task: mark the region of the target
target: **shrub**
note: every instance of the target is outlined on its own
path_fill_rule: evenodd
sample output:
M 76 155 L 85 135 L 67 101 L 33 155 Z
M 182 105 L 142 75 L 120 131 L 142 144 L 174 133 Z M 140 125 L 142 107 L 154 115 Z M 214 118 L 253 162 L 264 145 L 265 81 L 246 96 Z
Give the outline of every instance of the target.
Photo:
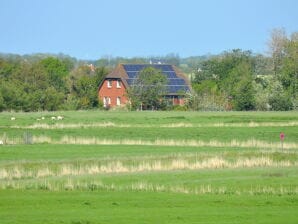
M 293 109 L 293 105 L 291 99 L 287 94 L 283 93 L 274 93 L 269 99 L 269 103 L 271 107 L 272 110 L 277 111 L 286 111 L 291 110 Z

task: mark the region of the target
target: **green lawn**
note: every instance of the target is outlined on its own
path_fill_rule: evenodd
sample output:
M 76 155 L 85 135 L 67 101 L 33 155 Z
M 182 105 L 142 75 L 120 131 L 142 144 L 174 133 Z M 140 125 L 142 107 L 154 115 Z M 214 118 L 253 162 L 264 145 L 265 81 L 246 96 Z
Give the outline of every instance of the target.
M 0 113 L 0 140 L 6 138 L 10 140 L 16 138 L 21 140 L 0 146 L 0 223 L 75 223 L 79 224 L 104 223 L 298 223 L 298 112 L 277 113 L 253 112 L 206 113 L 188 112 L 117 112 L 79 111 L 78 112 L 40 113 Z M 155 140 L 198 141 L 216 141 L 216 144 L 190 146 L 188 143 L 175 146 L 167 143 L 163 144 L 142 145 L 143 141 L 157 141 Z M 96 138 L 100 140 L 95 144 L 75 144 L 58 142 L 64 136 L 83 139 Z M 22 141 L 24 133 L 29 133 L 33 137 L 44 136 L 56 141 L 42 144 L 32 141 Z M 244 142 L 252 139 L 263 144 L 223 145 L 218 144 L 233 141 Z M 279 134 L 282 130 L 286 134 L 284 150 L 280 149 Z M 132 140 L 129 144 L 103 144 L 106 139 L 113 141 Z M 65 118 L 61 121 L 53 121 L 48 118 L 62 114 Z M 45 116 L 45 120 L 37 121 L 41 116 Z M 16 117 L 15 121 L 9 120 L 12 116 Z
M 259 196 L 255 197 L 249 196 L 225 195 L 192 195 L 167 193 L 137 192 L 84 192 L 80 191 L 62 192 L 32 191 L 11 191 L 0 192 L 1 199 L 0 204 L 1 223 L 78 223 L 82 224 L 93 223 L 204 223 L 290 223 L 294 224 L 297 223 L 297 218 L 298 200 L 297 196 Z
M 38 112 L 18 113 L 2 112 L 0 118 L 1 126 L 9 126 L 13 124 L 27 125 L 37 123 L 36 119 L 43 116 L 47 119 L 39 122 L 53 123 L 58 121 L 53 121 L 49 118 L 53 116 L 63 115 L 65 119 L 62 121 L 65 123 L 82 123 L 105 122 L 113 122 L 119 124 L 123 123 L 136 124 L 164 124 L 180 122 L 189 122 L 197 124 L 220 123 L 230 123 L 243 122 L 248 123 L 252 121 L 259 122 L 276 122 L 297 121 L 298 117 L 298 113 L 296 111 L 286 112 L 173 112 L 175 111 L 165 112 L 148 111 L 138 112 L 123 112 L 111 111 L 107 112 L 103 111 L 64 111 L 60 112 Z M 15 121 L 10 120 L 11 117 L 16 117 Z

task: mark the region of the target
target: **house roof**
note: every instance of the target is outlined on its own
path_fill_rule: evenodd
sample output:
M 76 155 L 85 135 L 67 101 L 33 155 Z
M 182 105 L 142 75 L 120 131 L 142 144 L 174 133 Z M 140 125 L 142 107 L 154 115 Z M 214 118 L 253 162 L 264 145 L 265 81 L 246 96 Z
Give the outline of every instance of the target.
M 136 79 L 137 79 L 139 72 L 145 68 L 150 67 L 161 70 L 162 74 L 166 76 L 168 81 L 167 86 L 166 84 L 168 95 L 176 95 L 181 93 L 182 92 L 186 92 L 190 91 L 190 84 L 186 76 L 175 66 L 167 64 L 119 64 L 113 71 L 106 76 L 106 79 L 121 79 L 125 86 L 128 87 L 133 84 Z

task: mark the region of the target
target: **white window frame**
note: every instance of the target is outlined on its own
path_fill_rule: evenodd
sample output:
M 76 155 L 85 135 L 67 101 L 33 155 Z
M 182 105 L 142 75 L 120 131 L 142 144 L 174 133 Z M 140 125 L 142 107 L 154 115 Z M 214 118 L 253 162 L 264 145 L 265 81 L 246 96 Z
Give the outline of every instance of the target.
M 107 105 L 108 100 L 107 97 L 104 97 L 103 100 L 103 106 L 106 107 Z
M 121 88 L 121 80 L 117 80 L 117 88 Z
M 107 86 L 108 88 L 112 88 L 112 80 L 107 80 Z
M 118 106 L 122 105 L 121 104 L 121 97 L 117 97 L 116 100 L 117 107 Z
M 103 100 L 103 106 L 106 107 L 110 105 L 111 105 L 111 98 L 109 97 L 104 97 Z

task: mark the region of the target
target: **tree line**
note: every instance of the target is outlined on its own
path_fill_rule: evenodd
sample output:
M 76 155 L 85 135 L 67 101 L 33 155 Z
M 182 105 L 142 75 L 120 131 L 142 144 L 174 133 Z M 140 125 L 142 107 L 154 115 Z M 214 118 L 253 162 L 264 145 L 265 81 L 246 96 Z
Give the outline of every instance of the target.
M 272 31 L 269 43 L 269 55 L 265 56 L 260 54 L 256 55 L 249 51 L 244 51 L 239 49 L 228 51 L 216 56 L 213 56 L 197 65 L 197 69 L 194 73 L 192 79 L 192 86 L 195 93 L 189 96 L 190 106 L 196 110 L 271 110 L 280 111 L 298 109 L 298 32 L 292 33 L 289 38 L 283 29 L 276 29 Z
M 171 54 L 161 57 L 140 57 L 130 58 L 105 56 L 98 60 L 82 61 L 63 54 L 57 55 L 40 54 L 26 55 L 0 54 L 0 111 L 9 110 L 21 111 L 58 110 L 73 110 L 98 108 L 102 106 L 98 98 L 98 86 L 107 74 L 119 63 L 154 63 L 158 62 L 172 64 L 177 66 L 190 77 L 192 85 L 192 93 L 186 93 L 186 106 L 176 109 L 213 111 L 222 110 L 298 110 L 298 33 L 294 32 L 289 37 L 283 29 L 274 29 L 271 34 L 269 42 L 269 54 L 264 55 L 238 49 L 226 51 L 218 55 L 209 55 L 181 58 L 176 54 Z M 136 106 L 146 98 L 146 104 L 156 108 L 173 109 L 173 107 L 160 107 L 160 97 L 153 94 L 151 87 L 149 96 L 142 99 L 138 88 L 128 90 L 128 95 L 136 95 Z M 154 84 L 157 88 L 155 92 L 160 93 L 162 89 L 159 82 Z M 165 82 L 160 77 L 160 82 Z
M 59 110 L 68 110 L 89 109 L 99 107 L 100 103 L 98 99 L 97 89 L 99 84 L 107 74 L 108 70 L 103 67 L 94 68 L 86 63 L 75 61 L 77 60 L 66 56 L 61 57 L 53 56 L 36 55 L 23 57 L 16 55 L 0 55 L 0 111 L 6 110 L 25 111 L 35 111 L 46 110 L 50 111 Z

